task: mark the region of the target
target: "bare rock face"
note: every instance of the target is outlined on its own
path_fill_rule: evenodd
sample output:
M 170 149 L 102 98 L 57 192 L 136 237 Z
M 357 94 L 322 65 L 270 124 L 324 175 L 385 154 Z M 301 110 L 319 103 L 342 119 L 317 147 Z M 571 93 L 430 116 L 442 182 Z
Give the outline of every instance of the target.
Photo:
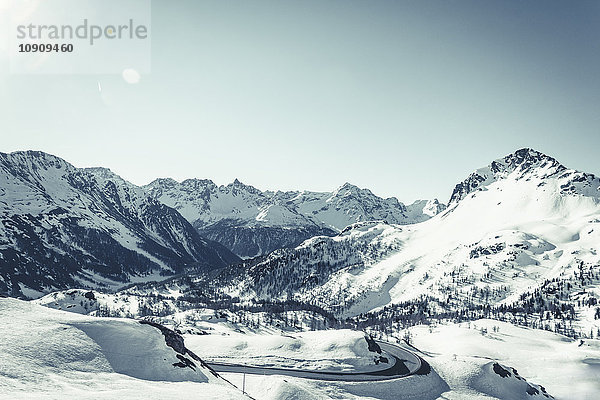
M 143 320 L 139 323 L 149 325 L 154 327 L 161 331 L 165 338 L 165 343 L 175 351 L 178 353 L 176 356 L 179 362 L 172 363 L 174 367 L 189 368 L 195 371 L 197 367 L 195 363 L 191 359 L 195 360 L 203 367 L 211 371 L 216 376 L 219 375 L 194 353 L 185 347 L 184 340 L 180 334 L 162 325 L 151 321 Z

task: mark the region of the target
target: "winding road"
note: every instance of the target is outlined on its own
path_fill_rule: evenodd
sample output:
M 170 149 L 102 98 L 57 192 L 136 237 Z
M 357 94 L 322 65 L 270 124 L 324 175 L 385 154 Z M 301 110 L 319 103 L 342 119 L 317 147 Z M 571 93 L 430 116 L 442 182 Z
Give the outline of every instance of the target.
M 357 372 L 336 372 L 268 367 L 250 366 L 238 364 L 217 362 L 206 362 L 210 367 L 217 372 L 242 373 L 264 375 L 284 375 L 310 379 L 334 381 L 378 381 L 395 379 L 422 373 L 426 373 L 430 370 L 426 362 L 412 352 L 403 347 L 386 342 L 376 341 L 382 350 L 393 359 L 389 368 L 381 370 Z

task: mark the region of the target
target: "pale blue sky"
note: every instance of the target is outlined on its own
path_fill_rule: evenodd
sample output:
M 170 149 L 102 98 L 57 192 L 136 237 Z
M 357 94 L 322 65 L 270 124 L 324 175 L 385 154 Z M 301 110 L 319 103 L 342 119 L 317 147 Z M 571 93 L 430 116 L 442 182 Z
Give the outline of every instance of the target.
M 105 166 L 137 184 L 144 184 L 156 177 L 209 178 L 221 184 L 237 179 L 262 189 L 297 189 L 330 190 L 348 181 L 384 196 L 397 196 L 401 201 L 437 197 L 446 202 L 454 185 L 473 170 L 521 147 L 531 147 L 552 155 L 570 167 L 600 174 L 600 2 L 502 1 L 319 1 L 152 1 L 152 72 L 133 85 L 116 75 L 9 75 L 5 51 L 0 58 L 0 152 L 34 148 L 61 156 L 77 166 Z

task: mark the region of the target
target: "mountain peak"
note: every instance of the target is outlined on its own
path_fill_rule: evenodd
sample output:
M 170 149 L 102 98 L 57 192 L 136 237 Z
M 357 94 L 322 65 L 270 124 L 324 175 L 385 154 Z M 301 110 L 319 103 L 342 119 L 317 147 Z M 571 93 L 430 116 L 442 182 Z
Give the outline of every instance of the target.
M 263 193 L 258 189 L 250 185 L 247 185 L 241 182 L 239 179 L 235 178 L 233 182 L 226 186 L 232 190 L 232 193 L 236 194 L 239 192 L 243 191 L 256 195 L 262 195 Z
M 458 202 L 477 189 L 509 176 L 513 176 L 516 181 L 525 177 L 532 178 L 544 179 L 555 176 L 560 173 L 568 169 L 555 159 L 545 154 L 530 148 L 521 148 L 510 154 L 491 162 L 488 166 L 478 169 L 471 174 L 463 181 L 456 185 L 449 201 L 448 206 Z
M 333 196 L 342 195 L 356 195 L 362 193 L 367 194 L 371 194 L 372 196 L 372 192 L 368 189 L 362 189 L 357 186 L 352 184 L 348 182 L 345 182 L 342 186 L 338 187 L 333 193 Z
M 34 158 L 43 159 L 60 159 L 60 158 L 51 154 L 42 151 L 36 150 L 18 150 L 20 151 L 16 151 L 9 153 L 0 153 L 1 154 L 5 156 L 22 157 Z
M 515 169 L 518 167 L 523 171 L 530 168 L 551 167 L 555 167 L 562 170 L 567 169 L 559 163 L 556 159 L 545 154 L 530 148 L 522 148 L 508 155 L 501 159 L 492 162 L 491 166 L 494 173 L 501 169 L 499 163 L 510 169 Z

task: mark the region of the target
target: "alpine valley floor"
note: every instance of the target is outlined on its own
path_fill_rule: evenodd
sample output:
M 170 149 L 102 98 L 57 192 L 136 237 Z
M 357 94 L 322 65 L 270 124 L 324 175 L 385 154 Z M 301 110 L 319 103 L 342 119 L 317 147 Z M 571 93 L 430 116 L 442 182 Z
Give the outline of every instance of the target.
M 286 376 L 231 373 L 214 374 L 202 360 L 211 362 L 235 359 L 242 364 L 326 371 L 360 371 L 382 368 L 373 360 L 381 356 L 370 350 L 363 333 L 349 330 L 326 330 L 307 332 L 291 329 L 283 330 L 270 327 L 254 328 L 222 318 L 206 318 L 198 327 L 208 334 L 188 333 L 183 335 L 185 346 L 184 355 L 168 345 L 160 329 L 129 318 L 101 318 L 51 309 L 17 299 L 1 298 L 0 306 L 0 399 L 59 399 L 77 397 L 100 399 L 178 399 L 182 398 L 223 399 L 253 398 L 258 399 L 457 399 L 595 399 L 600 391 L 600 341 L 594 339 L 574 340 L 554 333 L 519 327 L 493 320 L 480 320 L 457 324 L 417 326 L 408 329 L 412 350 L 431 366 L 428 372 L 408 377 L 376 382 L 335 382 Z M 179 364 L 183 357 L 192 361 L 194 368 Z M 186 332 L 185 325 L 177 328 Z

